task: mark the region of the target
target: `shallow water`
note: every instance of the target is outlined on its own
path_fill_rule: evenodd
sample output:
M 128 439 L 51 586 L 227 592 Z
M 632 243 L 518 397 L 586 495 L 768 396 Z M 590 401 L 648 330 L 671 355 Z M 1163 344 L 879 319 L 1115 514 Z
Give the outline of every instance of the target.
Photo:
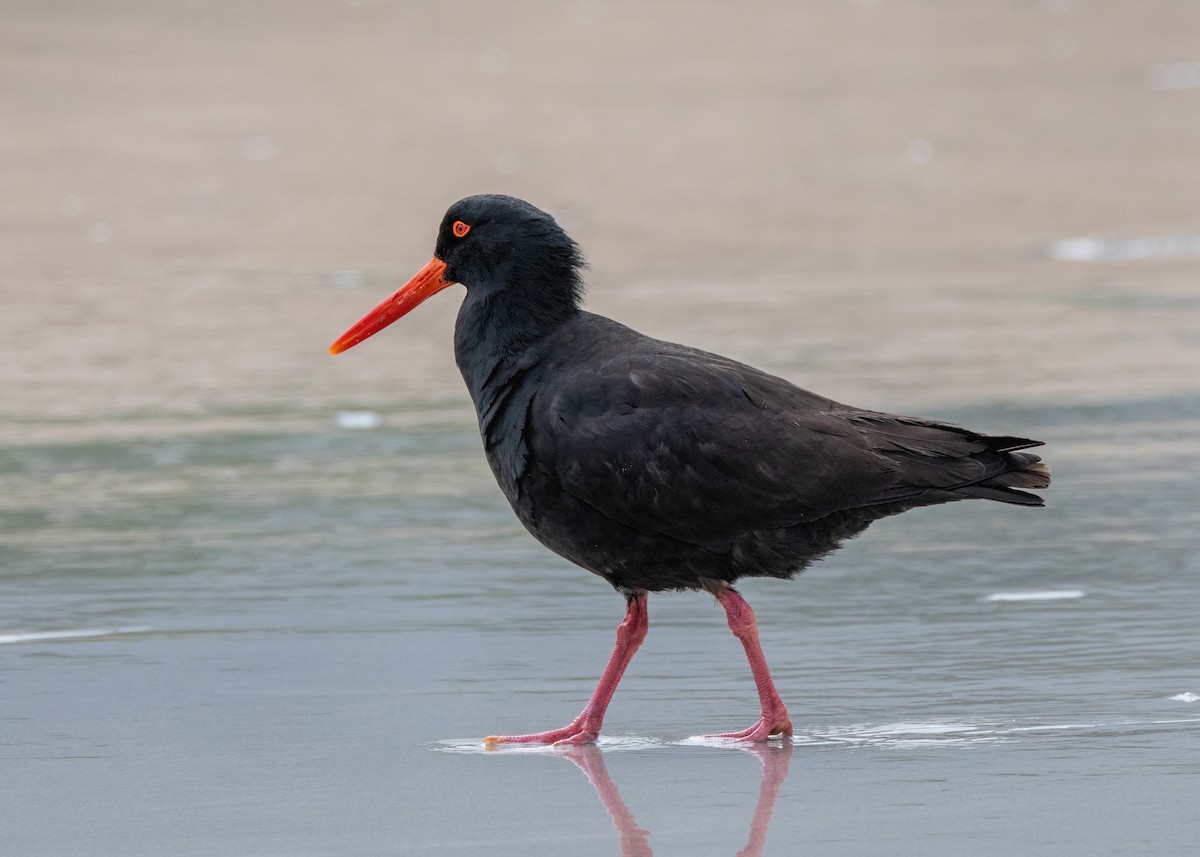
M 910 849 L 924 853 L 1133 853 L 1183 851 L 1193 845 L 1200 711 L 1182 695 L 1199 690 L 1197 486 L 1173 455 L 1200 443 L 1200 402 L 1170 396 L 1090 405 L 976 406 L 939 417 L 1044 437 L 1057 474 L 1047 510 L 1027 510 L 975 503 L 916 512 L 882 523 L 795 582 L 750 581 L 742 588 L 758 611 L 766 650 L 797 729 L 793 747 L 745 751 L 689 737 L 744 726 L 755 716 L 753 689 L 740 651 L 711 598 L 692 593 L 651 597 L 651 634 L 618 692 L 598 751 L 482 750 L 482 735 L 561 725 L 582 707 L 605 657 L 623 605 L 603 583 L 546 553 L 519 529 L 487 473 L 468 412 L 357 430 L 339 427 L 335 410 L 307 430 L 271 431 L 307 417 L 263 417 L 257 431 L 5 446 L 4 624 L 0 636 L 4 840 L 14 853 L 617 853 L 730 853 L 765 840 L 769 853 Z

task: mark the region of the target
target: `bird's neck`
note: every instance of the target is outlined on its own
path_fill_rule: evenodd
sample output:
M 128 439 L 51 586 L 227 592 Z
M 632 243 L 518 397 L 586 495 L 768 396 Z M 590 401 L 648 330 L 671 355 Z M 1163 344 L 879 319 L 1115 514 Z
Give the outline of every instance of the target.
M 496 398 L 507 394 L 507 388 L 540 362 L 546 351 L 548 338 L 553 332 L 579 315 L 580 311 L 575 301 L 538 301 L 511 288 L 498 289 L 470 288 L 458 314 L 455 330 L 455 352 L 456 360 L 480 416 L 481 426 L 486 422 L 485 417 L 494 408 Z

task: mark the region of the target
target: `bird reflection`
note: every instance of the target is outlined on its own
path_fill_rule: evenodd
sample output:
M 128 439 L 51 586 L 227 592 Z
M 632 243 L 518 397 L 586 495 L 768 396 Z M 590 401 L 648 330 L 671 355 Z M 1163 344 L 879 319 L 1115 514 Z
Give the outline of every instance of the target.
M 650 857 L 654 854 L 649 841 L 650 832 L 638 825 L 632 812 L 625 803 L 605 764 L 604 755 L 596 746 L 591 744 L 572 747 L 555 753 L 569 759 L 585 774 L 611 818 L 620 835 L 621 857 Z M 752 816 L 746 846 L 737 852 L 738 857 L 756 857 L 763 853 L 770 821 L 781 786 L 787 777 L 793 746 L 790 741 L 784 741 L 781 747 L 766 744 L 736 745 L 738 749 L 757 757 L 762 767 L 762 776 L 757 803 Z
M 570 760 L 583 772 L 593 787 L 620 834 L 622 857 L 646 857 L 653 854 L 649 841 L 649 831 L 638 826 L 633 814 L 624 802 L 615 783 L 609 774 L 602 753 L 594 744 L 573 746 L 558 754 Z

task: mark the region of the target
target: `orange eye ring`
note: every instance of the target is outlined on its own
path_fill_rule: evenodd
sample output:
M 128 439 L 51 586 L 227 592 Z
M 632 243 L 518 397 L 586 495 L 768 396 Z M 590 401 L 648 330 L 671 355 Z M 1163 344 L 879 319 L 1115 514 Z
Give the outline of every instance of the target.
M 452 232 L 455 237 L 461 238 L 467 235 L 471 228 L 470 225 L 462 221 L 456 221 L 452 227 Z

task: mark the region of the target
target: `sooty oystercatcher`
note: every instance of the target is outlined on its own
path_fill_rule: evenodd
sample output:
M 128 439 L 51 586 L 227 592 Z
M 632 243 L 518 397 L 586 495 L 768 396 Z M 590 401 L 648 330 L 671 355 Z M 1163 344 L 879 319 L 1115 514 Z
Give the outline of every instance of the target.
M 525 735 L 491 736 L 487 742 L 587 743 L 596 739 L 615 687 L 648 631 L 648 592 L 707 589 L 725 609 L 729 626 L 745 648 L 761 704 L 760 718 L 751 728 L 714 737 L 757 742 L 793 732 L 789 716 L 766 667 L 753 611 L 732 585 L 741 577 L 790 578 L 877 520 L 912 508 L 974 498 L 1028 506 L 1042 506 L 1041 498 L 1024 490 L 1048 487 L 1050 470 L 1029 449 L 1041 442 L 1018 437 L 985 435 L 940 422 L 849 407 L 726 357 L 649 337 L 581 308 L 581 252 L 550 215 L 513 197 L 480 194 L 452 204 L 441 224 L 433 257 L 417 275 L 345 333 L 329 350 L 337 355 L 384 328 L 434 294 L 457 282 L 467 288 L 453 334 L 455 357 L 477 411 L 486 457 L 504 494 L 525 527 L 549 549 L 607 580 L 628 602 L 612 655 L 589 702 L 575 721 L 560 729 Z

